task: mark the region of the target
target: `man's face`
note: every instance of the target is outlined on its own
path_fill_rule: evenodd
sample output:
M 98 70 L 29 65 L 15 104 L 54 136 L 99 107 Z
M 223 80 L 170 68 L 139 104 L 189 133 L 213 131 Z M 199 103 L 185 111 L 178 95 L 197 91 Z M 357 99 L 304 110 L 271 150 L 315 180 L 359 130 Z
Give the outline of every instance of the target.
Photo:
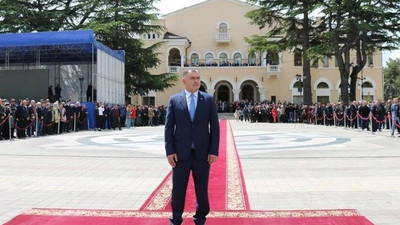
M 185 77 L 184 76 L 182 80 L 185 86 L 185 89 L 190 92 L 193 93 L 197 91 L 200 87 L 201 84 L 200 75 L 199 73 L 192 71 L 191 71 Z

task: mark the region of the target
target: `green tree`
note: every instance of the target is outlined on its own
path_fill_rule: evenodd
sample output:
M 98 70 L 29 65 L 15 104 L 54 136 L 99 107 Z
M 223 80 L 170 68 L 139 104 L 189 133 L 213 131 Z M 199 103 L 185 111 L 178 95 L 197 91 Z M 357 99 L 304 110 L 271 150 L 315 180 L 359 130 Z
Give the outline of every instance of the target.
M 385 99 L 390 99 L 396 97 L 400 97 L 400 58 L 396 58 L 398 59 L 390 59 L 387 63 L 387 67 L 384 67 L 383 71 L 384 75 L 384 94 Z
M 144 47 L 143 42 L 136 37 L 139 35 L 151 31 L 161 31 L 162 27 L 149 25 L 150 21 L 157 18 L 157 14 L 151 13 L 156 11 L 153 5 L 156 0 L 40 0 L 36 1 L 30 0 L 0 0 L 0 33 L 13 32 L 52 31 L 75 29 L 93 29 L 97 35 L 96 39 L 113 49 L 125 50 L 125 71 L 126 97 L 135 94 L 145 95 L 150 90 L 163 91 L 173 85 L 173 81 L 177 80 L 177 75 L 167 73 L 154 75 L 148 73 L 148 69 L 153 68 L 158 66 L 160 62 L 156 50 L 159 44 L 148 47 Z
M 69 22 L 79 23 L 82 22 L 77 20 L 83 9 L 88 9 L 87 4 L 89 4 L 88 0 L 83 0 L 79 1 L 75 0 L 19 0 L 0 0 L 0 32 L 5 33 L 9 32 L 13 33 L 39 31 L 57 31 L 61 29 L 69 29 L 75 26 Z
M 152 75 L 147 70 L 161 64 L 156 51 L 160 43 L 145 48 L 143 44 L 136 36 L 150 31 L 161 32 L 163 27 L 148 25 L 150 21 L 156 19 L 156 14 L 148 13 L 155 10 L 153 6 L 154 0 L 98 0 L 92 17 L 88 23 L 80 27 L 93 29 L 97 35 L 97 39 L 108 46 L 114 49 L 124 49 L 126 60 L 126 74 L 125 78 L 126 88 L 126 95 L 138 94 L 142 95 L 147 94 L 150 90 L 163 91 L 167 88 L 171 87 L 178 78 L 176 75 L 167 73 Z
M 341 86 L 342 100 L 346 103 L 350 100 L 356 100 L 356 86 L 358 78 L 358 74 L 362 71 L 366 64 L 368 59 L 368 55 L 372 54 L 378 50 L 390 49 L 394 49 L 399 40 L 398 36 L 400 29 L 399 19 L 400 5 L 399 1 L 385 0 L 326 0 L 321 7 L 324 16 L 321 20 L 321 24 L 325 26 L 325 32 L 321 32 L 320 40 L 322 44 L 310 51 L 317 52 L 322 55 L 334 55 L 339 67 L 341 82 Z M 356 53 L 355 59 L 351 58 L 351 51 Z
M 261 29 L 266 27 L 270 28 L 265 37 L 255 36 L 257 35 L 245 39 L 251 46 L 253 51 L 264 52 L 273 50 L 274 51 L 279 51 L 290 50 L 301 51 L 302 55 L 303 77 L 304 103 L 308 105 L 312 104 L 311 77 L 311 59 L 315 56 L 310 56 L 308 53 L 310 46 L 314 45 L 315 38 L 318 28 L 316 21 L 312 19 L 310 15 L 319 5 L 319 1 L 315 0 L 302 0 L 298 1 L 290 0 L 279 0 L 275 1 L 263 0 L 247 0 L 259 6 L 259 8 L 249 12 L 246 16 L 251 19 L 253 24 L 257 25 Z M 276 41 L 269 40 L 269 38 L 275 37 L 278 36 L 283 36 L 280 40 Z

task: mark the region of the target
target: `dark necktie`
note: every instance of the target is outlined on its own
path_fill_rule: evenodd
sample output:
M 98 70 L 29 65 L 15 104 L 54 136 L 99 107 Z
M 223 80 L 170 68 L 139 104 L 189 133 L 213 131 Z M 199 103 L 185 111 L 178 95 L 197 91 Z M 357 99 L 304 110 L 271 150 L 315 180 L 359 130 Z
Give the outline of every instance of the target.
M 196 107 L 195 104 L 195 95 L 192 93 L 190 96 L 190 111 L 189 109 L 191 119 L 193 123 L 195 112 Z

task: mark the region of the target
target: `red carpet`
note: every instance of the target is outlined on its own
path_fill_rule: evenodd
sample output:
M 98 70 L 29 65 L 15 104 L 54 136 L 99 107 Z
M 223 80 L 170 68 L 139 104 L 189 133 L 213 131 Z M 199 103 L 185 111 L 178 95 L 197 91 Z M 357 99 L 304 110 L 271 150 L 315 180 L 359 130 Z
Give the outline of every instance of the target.
M 168 223 L 169 212 L 149 211 L 128 211 L 106 210 L 77 210 L 55 209 L 33 209 L 19 216 L 4 225 L 134 225 L 138 224 L 143 225 L 164 225 Z M 211 212 L 207 220 L 207 225 L 252 225 L 256 224 L 281 225 L 370 225 L 374 225 L 355 210 L 311 210 L 309 211 L 215 211 Z M 192 213 L 185 213 L 183 225 L 194 225 L 190 217 Z
M 220 145 L 220 150 L 218 161 L 212 165 L 210 174 L 209 191 L 211 212 L 207 219 L 207 225 L 252 225 L 256 224 L 283 225 L 374 225 L 354 209 L 316 210 L 280 210 L 258 211 L 250 210 L 249 203 L 239 158 L 229 122 L 221 119 L 220 126 L 221 130 Z M 170 197 L 172 185 L 170 172 L 163 181 L 149 197 L 139 210 L 88 210 L 66 209 L 33 209 L 14 218 L 4 225 L 129 225 L 139 224 L 144 225 L 164 225 L 169 223 L 168 219 L 171 214 Z M 195 210 L 195 197 L 193 181 L 191 180 L 188 187 L 183 225 L 193 224 L 192 217 Z
M 219 156 L 217 162 L 212 165 L 210 173 L 209 190 L 210 205 L 211 210 L 244 210 L 249 209 L 249 204 L 240 163 L 234 143 L 231 129 L 226 120 L 222 120 L 220 123 L 220 137 Z M 170 195 L 172 188 L 172 176 L 170 172 L 163 181 L 147 200 L 139 210 L 146 210 L 171 211 L 170 199 Z M 186 211 L 195 211 L 195 197 L 194 184 L 192 179 L 190 179 L 187 192 L 187 196 L 185 206 Z

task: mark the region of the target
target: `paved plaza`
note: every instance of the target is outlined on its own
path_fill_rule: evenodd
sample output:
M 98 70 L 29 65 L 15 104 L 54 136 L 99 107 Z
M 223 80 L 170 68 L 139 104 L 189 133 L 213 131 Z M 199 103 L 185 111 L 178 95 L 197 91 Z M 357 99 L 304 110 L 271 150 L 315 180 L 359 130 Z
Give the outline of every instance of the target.
M 251 210 L 340 209 L 356 209 L 374 223 L 380 225 L 400 225 L 400 138 L 391 138 L 387 130 L 374 134 L 341 128 L 294 124 L 254 124 L 239 122 L 231 120 L 231 124 L 239 153 L 249 198 Z M 163 138 L 163 126 L 157 127 L 141 127 L 131 130 L 94 132 L 89 131 L 21 140 L 0 142 L 0 225 L 31 208 L 112 209 L 137 210 L 162 181 L 170 170 L 165 157 Z

